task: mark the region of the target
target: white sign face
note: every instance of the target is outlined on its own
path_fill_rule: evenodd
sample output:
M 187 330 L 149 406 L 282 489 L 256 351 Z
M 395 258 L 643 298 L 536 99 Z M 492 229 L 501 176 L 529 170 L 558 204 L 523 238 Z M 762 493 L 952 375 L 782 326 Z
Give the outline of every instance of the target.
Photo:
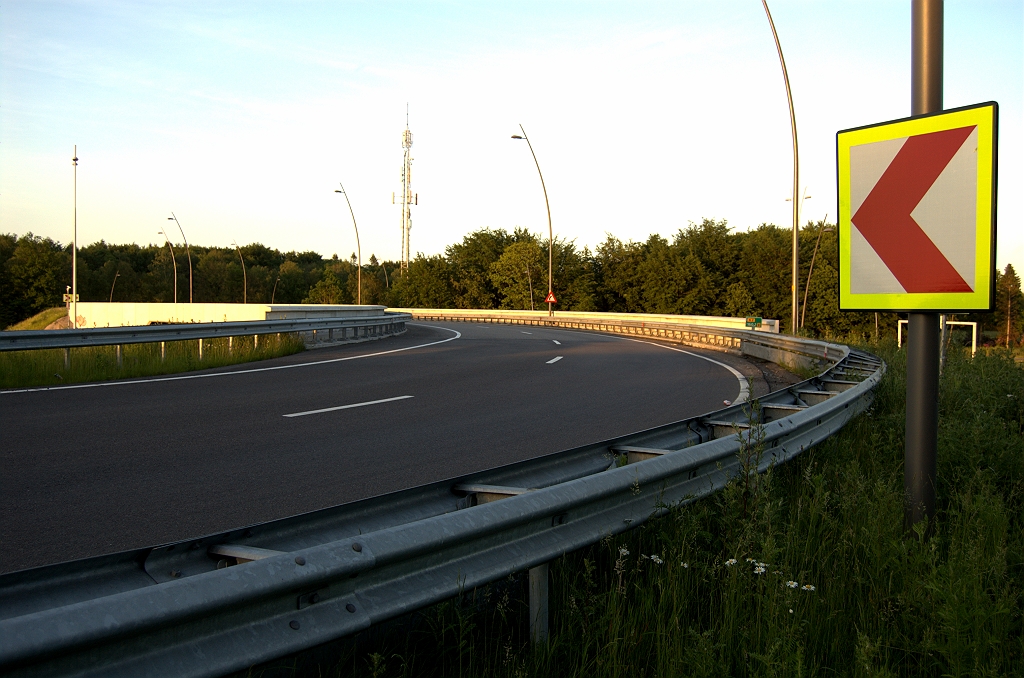
M 995 104 L 985 105 L 841 132 L 837 135 L 840 185 L 840 307 L 845 310 L 987 310 L 991 305 L 991 290 L 994 271 L 994 172 Z

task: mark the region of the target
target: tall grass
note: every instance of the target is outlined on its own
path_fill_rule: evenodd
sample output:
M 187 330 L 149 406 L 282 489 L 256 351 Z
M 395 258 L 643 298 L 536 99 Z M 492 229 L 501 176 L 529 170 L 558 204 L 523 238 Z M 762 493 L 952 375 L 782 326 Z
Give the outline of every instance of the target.
M 21 388 L 142 377 L 218 367 L 288 355 L 304 350 L 303 340 L 296 334 L 262 335 L 257 343 L 252 336 L 204 340 L 202 360 L 200 360 L 198 340 L 166 342 L 161 356 L 161 343 L 129 344 L 120 347 L 121 359 L 119 365 L 116 346 L 74 348 L 67 354 L 62 349 L 6 352 L 0 353 L 0 388 Z
M 537 653 L 529 648 L 524 575 L 473 591 L 423 611 L 394 630 L 380 629 L 334 645 L 332 659 L 304 654 L 250 672 L 324 676 L 733 676 L 1024 676 L 1024 603 L 1024 371 L 1007 355 L 951 356 L 941 380 L 937 515 L 931 540 L 909 536 L 903 530 L 904 354 L 889 344 L 871 347 L 890 364 L 872 408 L 835 437 L 751 483 L 735 482 L 714 496 L 675 509 L 633 531 L 553 561 L 551 646 Z

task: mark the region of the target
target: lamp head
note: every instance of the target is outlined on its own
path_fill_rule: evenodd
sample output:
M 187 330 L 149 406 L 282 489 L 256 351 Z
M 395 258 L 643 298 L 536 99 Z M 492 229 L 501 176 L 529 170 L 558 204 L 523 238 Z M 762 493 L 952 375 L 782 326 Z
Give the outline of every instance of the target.
M 524 137 L 520 135 L 512 135 L 511 138 L 513 139 L 517 139 L 522 140 Z
M 345 193 L 341 190 L 335 189 L 334 193 Z

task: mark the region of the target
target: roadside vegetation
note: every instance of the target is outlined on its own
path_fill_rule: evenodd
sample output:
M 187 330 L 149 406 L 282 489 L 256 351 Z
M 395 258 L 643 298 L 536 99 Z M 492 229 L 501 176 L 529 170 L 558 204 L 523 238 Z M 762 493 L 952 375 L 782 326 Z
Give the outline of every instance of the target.
M 822 676 L 1018 676 L 1024 674 L 1024 370 L 1003 350 L 971 357 L 952 351 L 942 376 L 937 494 L 938 512 L 930 540 L 903 532 L 903 473 L 905 354 L 886 342 L 866 347 L 885 359 L 889 367 L 871 409 L 833 438 L 746 484 L 735 482 L 716 495 L 674 509 L 665 517 L 552 562 L 551 644 L 539 653 L 529 648 L 526 577 L 522 574 L 452 599 L 386 627 L 250 671 L 248 675 L 347 676 Z
M 51 324 L 69 316 L 68 311 L 66 307 L 55 307 L 46 309 L 6 329 L 17 331 L 44 330 Z
M 730 229 L 726 221 L 707 219 L 678 229 L 669 239 L 656 234 L 641 242 L 623 241 L 610 234 L 592 250 L 558 238 L 554 243 L 554 290 L 559 301 L 556 310 L 666 313 L 706 315 L 754 316 L 781 319 L 783 332 L 790 332 L 790 230 L 765 223 L 749 230 Z M 443 254 L 417 255 L 404 275 L 396 263 L 369 257 L 362 269 L 363 302 L 394 307 L 521 309 L 540 308 L 547 291 L 547 240 L 519 227 L 513 230 L 482 228 L 446 247 Z M 241 303 L 353 303 L 356 297 L 356 257 L 323 256 L 315 252 L 283 252 L 255 243 L 240 248 L 246 272 L 235 249 L 191 246 L 194 302 Z M 169 302 L 174 299 L 174 264 L 166 246 L 113 245 L 102 241 L 78 249 L 78 290 L 82 301 Z M 66 245 L 32 235 L 0 234 L 0 329 L 12 325 L 44 309 L 58 306 L 71 280 L 71 251 Z M 807 223 L 800 235 L 801 289 L 808 291 L 803 331 L 812 336 L 856 336 L 863 340 L 876 336 L 876 314 L 838 312 L 838 236 L 830 223 Z M 995 314 L 959 314 L 956 319 L 980 321 L 982 344 L 1020 346 L 1024 330 L 1024 299 L 1018 274 L 1009 266 L 998 274 Z M 189 299 L 188 264 L 184 250 L 177 252 L 177 300 Z M 877 315 L 877 334 L 896 336 L 896 314 Z
M 121 357 L 119 365 L 116 346 L 72 348 L 67 355 L 63 349 L 0 352 L 0 388 L 4 389 L 66 385 L 76 383 L 145 377 L 219 367 L 289 355 L 304 350 L 304 343 L 297 334 L 262 335 L 256 347 L 252 336 L 204 340 L 202 360 L 200 360 L 198 340 L 166 342 L 162 359 L 160 343 L 128 344 L 120 347 Z

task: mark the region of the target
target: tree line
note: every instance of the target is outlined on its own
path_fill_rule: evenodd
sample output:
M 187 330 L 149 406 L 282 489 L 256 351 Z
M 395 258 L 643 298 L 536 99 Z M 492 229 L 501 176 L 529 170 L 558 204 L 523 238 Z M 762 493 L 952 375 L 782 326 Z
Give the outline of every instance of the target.
M 767 223 L 747 231 L 730 231 L 725 221 L 705 220 L 678 230 L 670 240 L 655 234 L 643 242 L 623 241 L 610 234 L 593 250 L 556 237 L 553 247 L 553 284 L 558 310 L 631 312 L 742 316 L 753 315 L 781 320 L 783 331 L 790 331 L 791 231 Z M 189 257 L 192 270 L 191 294 L 194 302 L 242 303 L 356 303 L 356 259 L 325 258 L 315 252 L 280 252 L 257 243 L 233 249 L 196 246 L 171 250 L 165 246 L 114 245 L 101 241 L 78 250 L 78 287 L 81 301 L 173 302 L 175 261 L 177 265 L 177 300 L 189 301 Z M 396 307 L 542 309 L 547 292 L 548 242 L 527 231 L 481 228 L 436 255 L 418 254 L 404 273 L 396 262 L 371 259 L 362 268 L 362 303 Z M 838 238 L 833 224 L 809 222 L 801 233 L 801 315 L 805 332 L 819 336 L 895 334 L 896 314 L 844 313 L 838 310 Z M 22 237 L 0 234 L 0 327 L 8 326 L 47 308 L 58 306 L 71 279 L 71 248 L 30 233 Z M 1024 330 L 1024 298 L 1016 272 L 1010 264 L 997 277 L 996 313 L 958 316 L 980 322 L 988 343 L 1018 343 Z

